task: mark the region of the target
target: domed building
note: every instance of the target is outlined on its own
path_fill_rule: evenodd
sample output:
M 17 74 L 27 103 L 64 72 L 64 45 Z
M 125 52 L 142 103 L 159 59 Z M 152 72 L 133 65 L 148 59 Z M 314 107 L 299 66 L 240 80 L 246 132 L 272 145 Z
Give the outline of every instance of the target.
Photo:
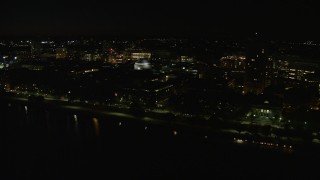
M 151 69 L 151 65 L 149 61 L 145 59 L 143 59 L 136 61 L 134 64 L 134 70 L 142 70 Z

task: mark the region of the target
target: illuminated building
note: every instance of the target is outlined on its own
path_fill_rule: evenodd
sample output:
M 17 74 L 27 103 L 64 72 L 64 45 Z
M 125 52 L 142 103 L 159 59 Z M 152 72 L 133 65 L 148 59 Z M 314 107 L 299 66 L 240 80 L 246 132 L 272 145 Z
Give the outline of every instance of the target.
M 123 63 L 123 55 L 121 54 L 110 54 L 108 57 L 108 62 L 113 64 L 122 63 Z
M 92 60 L 95 61 L 101 60 L 101 54 L 97 53 L 93 53 L 95 54 L 92 54 Z
M 180 56 L 180 62 L 193 62 L 194 60 L 194 58 L 189 56 Z
M 32 50 L 34 54 L 32 54 L 36 57 L 40 57 L 42 59 L 55 59 L 56 57 L 56 50 L 55 43 L 52 41 L 42 41 L 34 44 L 33 50 Z
M 265 43 L 259 39 L 258 35 L 256 33 L 256 36 L 252 39 L 249 42 L 246 56 L 245 73 L 244 91 L 245 95 L 247 93 L 260 94 L 263 92 L 264 88 L 270 85 L 271 83 L 272 72 L 273 62 L 272 58 L 268 55 L 266 43 Z
M 67 56 L 67 52 L 66 48 L 57 48 L 56 51 L 56 59 L 65 59 Z
M 224 79 L 228 80 L 228 86 L 234 90 L 242 93 L 243 91 L 244 85 L 243 87 L 244 82 L 245 68 L 245 59 L 246 59 L 244 55 L 227 55 L 229 56 L 225 56 L 220 59 L 220 68 L 223 69 L 224 72 L 223 77 Z
M 82 58 L 82 60 L 87 61 L 91 61 L 92 59 L 92 58 L 91 54 L 87 53 L 88 54 L 84 54 Z
M 289 79 L 303 81 L 309 82 L 316 81 L 318 81 L 312 77 L 316 76 L 315 75 L 318 68 L 318 65 L 314 63 L 296 62 L 292 63 L 290 63 L 285 67 L 281 68 L 281 73 L 282 77 Z
M 237 55 L 233 55 L 229 56 L 226 56 L 221 58 L 220 61 L 220 67 L 224 69 L 227 69 L 233 71 L 244 71 L 245 69 L 245 56 Z
M 142 70 L 151 69 L 151 65 L 149 61 L 144 59 L 143 60 L 139 60 L 136 62 L 135 62 L 134 66 L 134 70 Z
M 87 61 L 94 61 L 101 60 L 101 54 L 97 53 L 86 53 L 82 56 L 82 60 Z
M 283 119 L 283 113 L 282 104 L 280 100 L 274 97 L 266 99 L 261 99 L 257 101 L 250 105 L 250 109 L 246 115 L 247 116 L 245 117 L 250 119 L 259 125 L 263 125 L 270 124 L 279 123 L 284 120 Z
M 148 53 L 142 52 L 140 53 L 131 53 L 131 59 L 135 60 L 144 59 L 150 59 L 151 57 L 151 53 Z
M 282 119 L 282 110 L 281 106 L 277 106 L 259 105 L 252 105 L 249 114 L 246 115 L 253 116 L 254 118 L 258 118 L 262 119 L 265 118 L 271 121 L 275 121 L 280 122 Z
M 145 59 L 150 60 L 151 56 L 151 53 L 150 52 L 146 52 L 141 50 L 128 50 L 130 51 L 126 51 L 124 54 L 124 59 L 127 60 L 138 60 Z

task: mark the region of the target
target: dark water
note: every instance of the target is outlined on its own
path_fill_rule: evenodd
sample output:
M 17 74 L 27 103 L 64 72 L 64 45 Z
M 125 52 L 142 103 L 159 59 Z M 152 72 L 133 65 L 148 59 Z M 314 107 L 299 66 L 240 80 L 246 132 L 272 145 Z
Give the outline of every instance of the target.
M 10 103 L 1 101 L 1 157 L 3 165 L 1 179 L 33 179 L 37 178 L 50 179 L 144 179 L 222 179 L 228 178 L 241 179 L 255 178 L 260 179 L 288 179 L 293 178 L 306 179 L 310 178 L 314 179 L 318 176 L 319 158 L 316 154 L 294 153 L 287 153 L 251 147 L 239 146 L 230 143 L 226 143 L 217 135 L 169 125 L 154 125 L 136 120 L 103 116 L 95 114 L 68 111 L 60 109 L 37 106 L 26 106 L 21 103 Z

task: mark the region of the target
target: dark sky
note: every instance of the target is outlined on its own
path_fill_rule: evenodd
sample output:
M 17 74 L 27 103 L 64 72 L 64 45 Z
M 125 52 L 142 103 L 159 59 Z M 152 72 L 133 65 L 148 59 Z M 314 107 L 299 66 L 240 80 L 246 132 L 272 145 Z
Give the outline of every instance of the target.
M 320 39 L 318 24 L 320 16 L 316 2 L 311 0 L 298 1 L 268 0 L 269 1 L 248 0 L 195 1 L 187 2 L 151 0 L 148 2 L 136 1 L 129 3 L 125 1 L 116 0 L 112 1 L 106 0 L 102 2 L 97 0 L 83 1 L 35 1 L 15 1 L 13 0 L 8 2 L 0 1 L 0 36 L 22 36 L 26 35 L 57 36 L 87 35 L 106 36 L 147 36 L 170 37 L 178 36 L 193 37 L 215 37 L 242 36 L 257 31 L 274 38 L 303 38 Z

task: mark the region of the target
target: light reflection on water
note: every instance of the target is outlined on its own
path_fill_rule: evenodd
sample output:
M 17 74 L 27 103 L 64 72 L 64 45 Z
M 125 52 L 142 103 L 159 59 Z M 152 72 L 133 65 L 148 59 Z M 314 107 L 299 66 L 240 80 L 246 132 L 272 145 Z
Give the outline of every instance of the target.
M 99 120 L 96 118 L 94 118 L 92 119 L 95 131 L 96 136 L 100 136 L 100 131 Z
M 199 162 L 199 157 L 202 158 L 199 164 L 205 164 L 209 162 L 217 162 L 228 164 L 249 161 L 245 158 L 254 154 L 255 157 L 263 158 L 260 162 L 269 161 L 273 161 L 271 157 L 275 155 L 280 158 L 284 157 L 271 151 L 260 153 L 250 149 L 241 149 L 246 143 L 242 143 L 241 147 L 229 146 L 224 147 L 210 140 L 215 137 L 209 133 L 198 134 L 193 132 L 188 133 L 183 128 L 167 126 L 157 126 L 150 123 L 142 123 L 137 121 L 133 123 L 134 119 L 118 118 L 103 116 L 99 116 L 95 114 L 73 114 L 76 112 L 59 111 L 49 111 L 47 120 L 50 127 L 52 134 L 46 135 L 42 125 L 36 125 L 43 122 L 46 117 L 45 112 L 41 117 L 41 112 L 37 112 L 30 106 L 28 106 L 28 116 L 32 118 L 31 123 L 26 122 L 23 127 L 14 132 L 11 138 L 17 143 L 14 145 L 10 145 L 10 150 L 14 153 L 17 160 L 13 162 L 15 170 L 21 174 L 31 172 L 35 174 L 39 172 L 55 172 L 47 176 L 50 176 L 58 171 L 61 175 L 65 171 L 73 175 L 75 172 L 79 173 L 79 177 L 91 167 L 90 174 L 96 172 L 96 168 L 100 168 L 101 175 L 107 169 L 106 166 L 100 166 L 101 162 L 111 165 L 121 162 L 126 162 L 121 165 L 132 162 L 126 171 L 132 169 L 132 172 L 137 172 L 135 167 L 143 167 L 140 169 L 147 169 L 152 162 L 155 167 L 160 167 L 166 170 L 170 163 L 175 163 L 174 167 L 192 167 L 193 162 Z M 16 111 L 10 110 L 10 118 L 8 118 L 12 124 L 11 129 L 15 130 L 14 120 L 21 121 L 25 121 L 26 117 L 24 104 Z M 236 172 L 238 168 L 252 167 L 254 172 L 264 168 L 258 166 L 269 167 L 261 163 L 256 166 L 257 162 L 253 161 L 246 166 L 241 164 L 235 168 L 229 167 Z M 203 143 L 199 140 L 190 142 L 189 140 L 197 136 L 208 144 Z M 29 162 L 34 163 L 36 168 L 33 169 Z M 71 136 L 74 132 L 82 136 Z M 221 164 L 217 163 L 215 168 L 219 168 Z M 283 160 L 279 167 L 287 162 Z M 193 147 L 197 147 L 198 150 L 194 152 Z M 223 154 L 227 154 L 228 158 L 224 158 Z M 47 163 L 47 167 L 43 166 L 43 162 Z M 103 141 L 95 141 L 95 139 L 100 139 Z M 180 172 L 186 172 L 183 168 Z M 200 167 L 209 168 L 204 165 Z M 272 147 L 267 144 L 267 148 Z M 177 161 L 172 161 L 173 157 Z M 211 173 L 214 168 L 209 170 Z M 11 108 L 16 106 L 13 104 Z M 69 169 L 74 166 L 72 170 Z M 139 166 L 136 165 L 140 162 Z
M 74 121 L 74 128 L 75 134 L 77 134 L 78 136 L 79 132 L 79 127 L 78 123 L 79 125 L 78 120 L 76 115 L 73 116 L 75 117 L 73 123 Z

